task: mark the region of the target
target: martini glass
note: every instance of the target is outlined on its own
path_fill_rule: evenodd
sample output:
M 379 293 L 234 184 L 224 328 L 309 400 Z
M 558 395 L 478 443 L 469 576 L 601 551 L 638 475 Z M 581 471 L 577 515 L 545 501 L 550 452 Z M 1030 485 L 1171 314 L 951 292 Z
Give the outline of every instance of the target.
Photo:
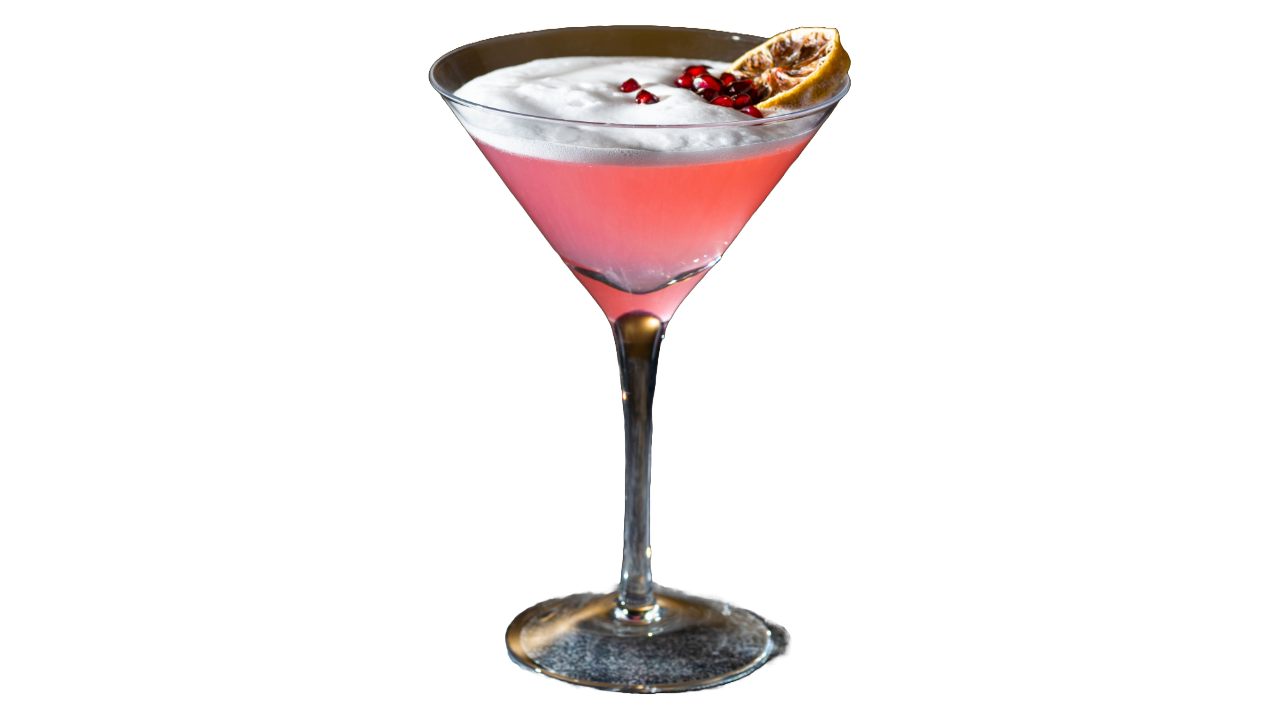
M 439 58 L 430 70 L 431 82 L 559 256 L 602 308 L 612 327 L 620 365 L 625 437 L 625 505 L 621 580 L 616 592 L 574 595 L 541 602 L 520 613 L 509 625 L 505 639 L 511 658 L 524 667 L 560 680 L 607 690 L 650 693 L 695 690 L 735 681 L 761 667 L 777 649 L 772 632 L 759 616 L 737 607 L 664 588 L 653 583 L 649 532 L 651 412 L 660 344 L 672 313 L 722 255 L 850 87 L 847 78 L 834 96 L 814 108 L 775 117 L 709 125 L 624 125 L 541 118 L 478 105 L 454 94 L 465 82 L 491 71 L 537 59 L 570 56 L 649 56 L 731 61 L 763 42 L 764 38 L 724 32 L 662 27 L 619 26 L 559 29 L 505 36 L 461 47 Z

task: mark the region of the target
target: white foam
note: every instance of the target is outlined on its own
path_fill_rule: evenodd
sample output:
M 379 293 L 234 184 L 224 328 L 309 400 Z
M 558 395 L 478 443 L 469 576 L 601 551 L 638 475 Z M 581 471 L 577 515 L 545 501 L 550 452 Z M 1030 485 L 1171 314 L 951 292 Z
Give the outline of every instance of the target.
M 641 57 L 565 57 L 541 59 L 493 71 L 468 82 L 455 92 L 459 97 L 490 107 L 541 117 L 602 123 L 652 125 L 697 124 L 735 122 L 747 118 L 740 111 L 711 104 L 689 90 L 676 87 L 672 83 L 689 65 L 705 65 L 717 75 L 727 70 L 728 63 L 688 59 Z M 629 77 L 637 80 L 642 88 L 659 97 L 659 102 L 646 105 L 635 102 L 636 92 L 623 93 L 617 87 Z
M 750 121 L 750 117 L 738 110 L 712 105 L 689 90 L 674 86 L 673 82 L 689 65 L 705 65 L 716 75 L 728 68 L 728 63 L 691 59 L 642 57 L 564 57 L 541 59 L 492 71 L 467 82 L 454 93 L 460 98 L 484 106 L 541 118 L 619 125 L 701 125 Z M 691 162 L 692 158 L 652 157 L 656 153 L 708 153 L 707 163 L 775 149 L 777 141 L 793 139 L 817 128 L 819 117 L 771 124 L 678 129 L 604 127 L 551 122 L 456 105 L 452 107 L 473 137 L 507 152 L 576 162 L 645 163 Z M 636 92 L 624 93 L 617 86 L 631 77 L 660 100 L 656 104 L 636 104 Z

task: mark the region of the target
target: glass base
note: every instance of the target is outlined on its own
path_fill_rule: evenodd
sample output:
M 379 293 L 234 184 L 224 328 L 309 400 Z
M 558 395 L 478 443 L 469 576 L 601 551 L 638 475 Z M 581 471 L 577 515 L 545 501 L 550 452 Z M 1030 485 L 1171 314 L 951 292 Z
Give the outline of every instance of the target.
M 641 693 L 676 692 L 702 689 L 728 683 L 746 676 L 764 664 L 777 650 L 773 632 L 763 619 L 750 612 L 724 603 L 690 596 L 663 588 L 655 588 L 656 608 L 629 616 L 616 612 L 617 593 L 575 595 L 540 603 L 519 614 L 507 629 L 506 640 L 511 659 L 526 668 L 563 681 L 607 690 Z

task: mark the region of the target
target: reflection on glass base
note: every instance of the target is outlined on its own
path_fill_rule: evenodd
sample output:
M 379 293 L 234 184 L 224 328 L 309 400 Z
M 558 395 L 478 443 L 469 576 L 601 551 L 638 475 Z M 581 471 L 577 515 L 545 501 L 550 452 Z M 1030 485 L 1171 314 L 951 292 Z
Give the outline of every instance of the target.
M 628 620 L 615 617 L 617 593 L 577 595 L 546 601 L 527 609 L 513 620 L 505 638 L 512 660 L 526 668 L 563 681 L 607 690 L 641 693 L 676 692 L 701 689 L 728 683 L 750 674 L 766 662 L 777 648 L 772 631 L 761 618 L 751 612 L 719 602 L 685 595 L 665 588 L 655 588 L 657 609 Z

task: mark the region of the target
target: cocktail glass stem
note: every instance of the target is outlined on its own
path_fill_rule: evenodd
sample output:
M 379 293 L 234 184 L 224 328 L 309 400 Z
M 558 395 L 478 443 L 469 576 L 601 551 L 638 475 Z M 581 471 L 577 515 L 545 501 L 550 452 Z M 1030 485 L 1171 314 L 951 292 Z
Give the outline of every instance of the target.
M 659 352 L 666 324 L 654 314 L 638 311 L 621 315 L 613 324 L 619 362 L 623 402 L 626 462 L 625 467 L 625 502 L 623 558 L 615 618 L 622 623 L 647 624 L 660 620 L 661 611 L 654 598 L 651 563 L 650 526 L 650 472 L 652 425 L 651 414 Z

